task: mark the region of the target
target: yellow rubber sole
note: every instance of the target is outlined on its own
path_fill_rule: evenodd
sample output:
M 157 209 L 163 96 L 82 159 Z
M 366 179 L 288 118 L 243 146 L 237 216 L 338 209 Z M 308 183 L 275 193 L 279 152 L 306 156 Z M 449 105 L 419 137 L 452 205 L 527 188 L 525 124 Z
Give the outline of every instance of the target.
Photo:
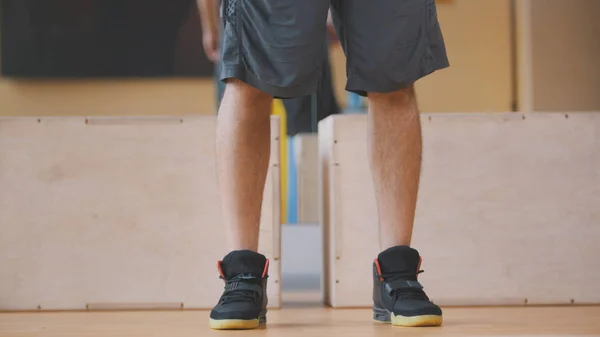
M 259 327 L 260 323 L 259 319 L 245 320 L 238 320 L 234 319 L 228 320 L 218 320 L 210 319 L 209 324 L 210 328 L 216 330 L 246 330 L 255 329 Z
M 391 315 L 391 324 L 395 326 L 412 327 L 420 327 L 441 326 L 443 321 L 442 316 L 434 315 L 427 315 L 410 317 Z

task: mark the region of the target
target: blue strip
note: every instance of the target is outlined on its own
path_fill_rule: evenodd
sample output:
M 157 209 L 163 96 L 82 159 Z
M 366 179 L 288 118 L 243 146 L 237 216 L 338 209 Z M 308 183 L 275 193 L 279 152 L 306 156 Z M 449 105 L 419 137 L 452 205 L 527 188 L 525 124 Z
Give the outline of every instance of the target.
M 298 199 L 297 176 L 297 170 L 295 160 L 294 145 L 295 137 L 288 137 L 287 145 L 288 147 L 288 151 L 287 157 L 288 161 L 287 178 L 287 224 L 298 224 Z

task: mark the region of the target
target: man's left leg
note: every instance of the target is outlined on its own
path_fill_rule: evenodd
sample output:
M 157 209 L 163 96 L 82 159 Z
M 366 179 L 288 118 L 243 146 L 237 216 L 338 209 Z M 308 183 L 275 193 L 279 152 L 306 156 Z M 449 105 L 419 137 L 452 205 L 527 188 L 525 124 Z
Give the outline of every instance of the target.
M 377 201 L 379 220 L 380 246 L 382 250 L 374 264 L 374 319 L 403 326 L 433 326 L 442 324 L 442 310 L 430 301 L 417 280 L 421 261 L 418 251 L 410 247 L 417 199 L 421 165 L 422 144 L 420 118 L 413 86 L 395 92 L 383 94 L 369 93 L 368 129 L 370 164 Z
M 373 291 L 374 315 L 375 320 L 403 326 L 433 326 L 442 324 L 442 310 L 430 301 L 417 279 L 421 261 L 418 251 L 410 247 L 421 167 L 421 129 L 418 110 L 413 85 L 418 79 L 449 65 L 441 32 L 437 18 L 435 0 L 333 0 L 333 18 L 348 58 L 347 63 L 348 80 L 347 90 L 369 97 L 369 115 L 368 122 L 370 163 L 378 209 L 381 252 L 373 264 L 374 287 Z
M 369 93 L 368 136 L 369 161 L 377 199 L 380 239 L 380 247 L 384 250 L 398 246 L 410 246 L 411 242 L 419 184 L 422 155 L 422 142 L 420 118 L 414 88 L 414 86 L 387 94 Z

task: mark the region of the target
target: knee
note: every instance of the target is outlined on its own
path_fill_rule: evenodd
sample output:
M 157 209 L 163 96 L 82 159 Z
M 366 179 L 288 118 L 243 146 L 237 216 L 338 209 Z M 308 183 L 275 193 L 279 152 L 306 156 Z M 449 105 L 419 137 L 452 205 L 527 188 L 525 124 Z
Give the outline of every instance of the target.
M 253 87 L 246 83 L 236 79 L 229 79 L 226 84 L 225 95 L 231 97 L 236 101 L 245 104 L 258 104 L 262 103 L 267 104 L 272 100 L 272 96 L 254 87 Z
M 392 92 L 386 93 L 369 93 L 368 96 L 370 104 L 377 106 L 400 107 L 404 107 L 412 105 L 416 103 L 416 96 L 414 88 L 414 85 L 409 86 L 409 87 Z

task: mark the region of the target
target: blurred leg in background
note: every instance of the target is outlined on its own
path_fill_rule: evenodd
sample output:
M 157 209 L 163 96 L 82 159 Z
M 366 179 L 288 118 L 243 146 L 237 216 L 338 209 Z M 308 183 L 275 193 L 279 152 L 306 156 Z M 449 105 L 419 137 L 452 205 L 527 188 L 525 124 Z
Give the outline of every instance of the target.
M 313 129 L 316 124 L 323 119 L 331 115 L 340 113 L 340 109 L 334 92 L 331 67 L 328 53 L 322 63 L 322 72 L 316 96 L 311 95 L 302 97 L 282 100 L 286 110 L 287 124 L 287 132 L 288 136 L 292 136 L 302 133 L 310 133 L 318 131 Z M 316 98 L 316 106 L 312 103 L 314 98 Z

